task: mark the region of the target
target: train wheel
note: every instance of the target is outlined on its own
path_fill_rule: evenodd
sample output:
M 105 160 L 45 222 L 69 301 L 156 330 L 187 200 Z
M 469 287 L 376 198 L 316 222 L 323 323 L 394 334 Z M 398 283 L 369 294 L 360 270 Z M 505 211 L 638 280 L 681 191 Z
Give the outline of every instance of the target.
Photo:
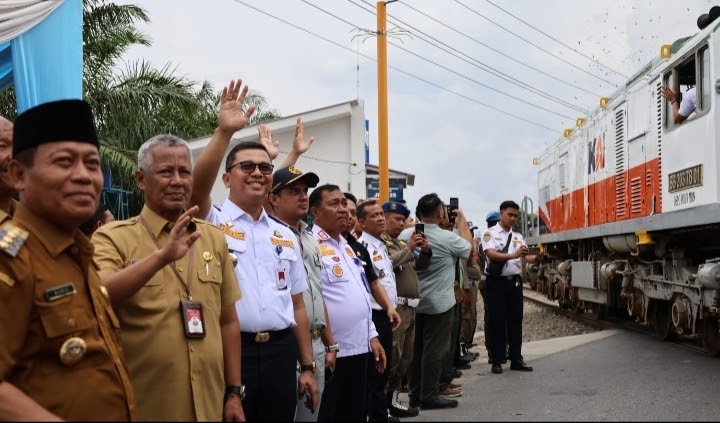
M 711 317 L 704 318 L 703 331 L 703 347 L 707 354 L 714 356 L 720 355 L 720 327 L 717 318 Z
M 607 307 L 605 304 L 591 303 L 586 303 L 586 309 L 588 312 L 589 317 L 595 320 L 603 320 L 607 315 Z
M 656 338 L 663 340 L 669 340 L 673 339 L 675 334 L 672 329 L 671 314 L 670 303 L 663 301 L 654 301 L 654 325 Z

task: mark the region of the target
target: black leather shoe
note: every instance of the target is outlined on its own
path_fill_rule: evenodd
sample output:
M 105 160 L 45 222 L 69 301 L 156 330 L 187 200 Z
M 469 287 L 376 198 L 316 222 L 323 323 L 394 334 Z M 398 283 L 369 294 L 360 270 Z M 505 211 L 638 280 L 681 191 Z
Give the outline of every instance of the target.
M 455 364 L 455 368 L 459 370 L 466 370 L 471 369 L 471 365 L 468 363 L 462 363 L 456 362 Z
M 452 378 L 455 379 L 462 377 L 462 372 L 460 370 L 454 369 L 453 368 Z
M 503 371 L 501 364 L 493 364 L 492 367 L 492 373 L 496 374 L 500 374 L 504 372 Z
M 418 416 L 419 412 L 418 408 L 414 407 L 405 407 L 399 404 L 397 405 L 391 404 L 388 408 L 390 415 L 398 418 L 402 417 L 405 418 Z
M 458 402 L 455 400 L 439 397 L 431 401 L 421 401 L 420 408 L 425 410 L 430 409 L 440 409 L 455 408 L 458 406 Z
M 416 409 L 420 407 L 420 401 L 412 398 L 409 398 L 409 408 L 414 408 Z
M 510 368 L 513 370 L 524 371 L 529 372 L 534 371 L 532 367 L 527 365 L 523 360 L 517 360 L 519 361 L 515 361 L 511 362 Z

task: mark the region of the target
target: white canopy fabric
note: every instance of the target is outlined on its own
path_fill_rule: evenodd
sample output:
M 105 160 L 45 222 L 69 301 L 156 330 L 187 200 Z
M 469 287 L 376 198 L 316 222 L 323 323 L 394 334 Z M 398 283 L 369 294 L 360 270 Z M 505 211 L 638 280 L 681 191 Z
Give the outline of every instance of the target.
M 0 44 L 12 40 L 38 24 L 63 3 L 64 0 L 4 0 L 0 2 Z

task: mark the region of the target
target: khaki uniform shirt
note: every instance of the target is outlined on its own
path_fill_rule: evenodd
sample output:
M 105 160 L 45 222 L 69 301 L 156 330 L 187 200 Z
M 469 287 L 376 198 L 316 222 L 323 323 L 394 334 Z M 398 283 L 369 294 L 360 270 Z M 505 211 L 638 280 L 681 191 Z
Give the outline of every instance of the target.
M 193 301 L 202 302 L 206 336 L 201 339 L 186 339 L 179 309 L 180 301 L 187 299 L 186 289 L 169 265 L 159 271 L 139 290 L 116 309 L 122 328 L 122 339 L 132 383 L 139 400 L 137 416 L 139 420 L 222 421 L 223 399 L 225 386 L 222 339 L 219 321 L 221 307 L 234 304 L 241 296 L 223 233 L 209 223 L 194 219 L 187 231 L 197 230 L 202 234 L 185 257 L 175 262 L 177 270 L 189 286 Z M 101 275 L 107 275 L 130 266 L 159 249 L 138 216 L 128 220 L 110 223 L 102 226 L 93 234 L 92 241 L 95 246 L 95 259 Z M 172 224 L 145 206 L 140 214 L 161 246 L 166 244 Z
M 72 236 L 60 231 L 44 219 L 34 215 L 24 205 L 17 205 L 12 223 L 30 232 L 29 236 L 14 258 L 4 252 L 0 252 L 0 353 L 0 379 L 16 386 L 49 411 L 66 420 L 124 421 L 133 420 L 135 403 L 127 370 L 123 361 L 119 335 L 119 324 L 107 298 L 103 294 L 101 281 L 92 262 L 93 249 L 88 239 L 77 230 Z M 60 353 L 62 348 L 72 345 L 67 341 L 74 337 L 81 338 L 85 344 L 85 351 L 78 361 L 62 363 Z M 71 283 L 74 290 L 59 288 Z M 3 213 L 2 219 L 9 223 L 7 216 Z
M 432 251 L 428 254 L 419 254 L 416 260 L 415 254 L 406 247 L 406 242 L 391 238 L 385 234 L 381 235 L 386 245 L 388 253 L 394 269 L 396 278 L 397 296 L 402 298 L 415 299 L 419 298 L 419 280 L 416 271 L 418 269 L 426 269 L 430 262 L 432 255 Z

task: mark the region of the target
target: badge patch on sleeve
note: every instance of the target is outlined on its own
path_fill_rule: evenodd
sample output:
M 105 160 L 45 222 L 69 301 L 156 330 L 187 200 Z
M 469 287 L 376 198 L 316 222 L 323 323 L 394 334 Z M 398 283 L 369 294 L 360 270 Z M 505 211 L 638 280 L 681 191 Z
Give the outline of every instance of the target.
M 1 282 L 11 287 L 15 284 L 15 282 L 9 275 L 0 272 L 0 282 Z
M 490 232 L 485 232 L 483 235 L 483 241 L 485 242 L 489 242 L 491 240 L 491 236 Z

